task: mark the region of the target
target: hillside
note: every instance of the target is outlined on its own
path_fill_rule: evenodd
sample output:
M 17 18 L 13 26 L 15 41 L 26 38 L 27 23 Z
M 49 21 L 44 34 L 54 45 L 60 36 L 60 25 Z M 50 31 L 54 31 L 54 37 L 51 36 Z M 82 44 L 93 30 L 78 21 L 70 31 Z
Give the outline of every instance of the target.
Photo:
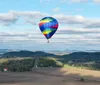
M 67 55 L 63 55 L 62 57 L 64 60 L 65 64 L 68 64 L 72 66 L 85 67 L 89 68 L 87 69 L 100 70 L 100 52 L 74 52 L 74 53 Z
M 27 51 L 24 50 L 20 51 L 13 51 L 5 53 L 0 56 L 5 57 L 54 57 L 61 58 L 67 61 L 72 61 L 76 62 L 74 61 L 79 62 L 87 62 L 94 61 L 99 62 L 100 60 L 100 52 L 75 52 L 70 54 L 62 55 L 57 55 L 52 53 L 48 53 L 40 51 L 34 51 L 36 52 L 31 51 Z
M 52 53 L 48 53 L 40 51 L 33 52 L 31 51 L 12 51 L 14 52 L 9 52 L 5 53 L 2 55 L 0 56 L 4 57 L 8 57 L 6 58 L 11 57 L 53 57 L 58 58 L 59 61 L 65 64 L 72 65 L 70 66 L 86 67 L 90 69 L 96 70 L 100 70 L 100 52 L 75 52 L 70 54 L 62 55 L 57 55 Z
M 78 60 L 76 59 L 80 60 L 78 59 L 82 60 L 80 59 L 88 61 L 89 59 L 89 61 L 100 60 L 100 52 L 76 52 L 66 55 L 60 56 L 63 58 L 69 60 Z
M 57 56 L 51 53 L 48 53 L 40 51 L 33 52 L 31 51 L 11 51 L 13 52 L 9 52 L 2 54 L 2 57 L 44 57 L 51 56 L 49 57 L 54 57 Z

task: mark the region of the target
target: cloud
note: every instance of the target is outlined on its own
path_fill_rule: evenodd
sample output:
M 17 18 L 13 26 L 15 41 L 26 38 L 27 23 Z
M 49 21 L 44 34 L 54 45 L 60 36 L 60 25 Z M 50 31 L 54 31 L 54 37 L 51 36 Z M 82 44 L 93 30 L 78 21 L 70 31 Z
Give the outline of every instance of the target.
M 100 19 L 94 19 L 96 18 L 92 19 L 89 19 L 83 16 L 79 15 L 71 16 L 73 15 L 58 14 L 54 14 L 42 13 L 38 11 L 21 11 L 23 12 L 15 11 L 11 11 L 9 12 L 4 14 L 0 13 L 0 24 L 3 25 L 9 26 L 7 25 L 15 24 L 20 18 L 23 19 L 24 22 L 22 22 L 26 24 L 29 23 L 33 25 L 38 25 L 38 24 L 40 20 L 41 19 L 46 16 L 52 16 L 57 19 L 60 24 L 65 24 L 78 27 L 93 28 L 100 28 Z M 60 9 L 61 8 L 55 8 L 56 11 Z
M 72 16 L 70 16 L 62 14 L 57 15 L 59 14 L 53 16 L 56 17 L 59 22 L 59 23 L 64 24 L 70 24 L 68 25 L 72 24 L 70 25 L 75 25 L 86 28 L 100 28 L 100 19 L 89 19 L 84 17 L 80 15 Z
M 0 24 L 3 25 L 8 25 L 12 24 L 16 22 L 18 18 L 17 16 L 11 13 L 0 13 Z
M 93 0 L 94 3 L 100 3 L 100 0 Z
M 78 49 L 82 49 L 86 50 L 84 49 L 91 47 L 91 49 L 96 49 L 100 47 L 100 30 L 92 29 L 93 30 L 86 28 L 88 29 L 84 28 L 78 28 L 62 27 L 62 29 L 59 28 L 59 30 L 57 32 L 50 40 L 49 46 L 48 47 L 47 40 L 43 34 L 38 30 L 31 31 L 25 32 L 21 31 L 23 32 L 10 31 L 0 32 L 0 42 L 1 48 L 8 48 L 6 47 L 14 49 L 15 47 L 15 49 L 19 47 L 23 49 L 30 49 L 28 50 L 33 49 L 38 50 L 42 49 L 40 50 L 46 49 L 44 50 L 49 50 L 51 49 L 52 51 L 52 48 L 61 49 L 63 50 L 67 48 L 68 50 L 68 47 L 72 49 L 78 48 L 76 49 L 80 50 Z M 71 31 L 73 33 L 71 34 L 67 34 L 67 31 Z M 75 33 L 78 32 L 86 32 L 85 34 L 81 33 Z M 63 32 L 62 34 L 61 32 L 63 31 Z M 61 33 L 61 34 L 58 33 L 60 32 Z M 93 32 L 94 30 L 94 34 Z M 99 33 L 96 33 L 97 32 Z M 61 45 L 63 46 L 60 46 Z
M 26 11 L 20 12 L 16 11 L 18 12 L 14 11 L 9 12 L 19 17 L 22 17 L 24 19 L 25 23 L 29 23 L 35 25 L 37 25 L 40 19 L 50 14 L 45 13 L 42 13 L 38 11 Z
M 54 0 L 40 0 L 40 3 L 50 3 Z
M 81 27 L 90 28 L 100 28 L 100 19 L 89 19 L 82 16 L 81 15 L 71 16 L 66 15 L 62 14 L 57 14 L 53 16 L 56 17 L 59 22 L 59 23 L 66 24 L 70 24 L 68 25 L 72 24 L 70 25 L 76 25 Z
M 59 21 L 60 23 L 71 24 L 82 24 L 87 20 L 82 16 L 78 15 L 74 16 L 70 16 L 62 14 L 57 15 L 59 14 L 53 16 L 56 17 Z
M 87 25 L 84 27 L 89 28 L 100 28 L 100 20 L 92 20 L 84 24 Z
M 22 32 L 22 33 L 17 32 L 19 33 L 15 32 L 0 32 L 0 37 L 24 37 L 29 35 L 27 34 Z
M 99 34 L 100 33 L 100 29 L 95 29 L 83 28 L 75 28 L 66 26 L 62 26 L 62 29 L 59 29 L 57 32 L 57 34 L 92 34 L 90 33 Z
M 30 40 L 35 40 L 39 39 L 37 40 L 45 38 L 43 37 L 42 37 L 40 32 L 37 32 L 35 29 L 35 32 L 0 32 L 0 40 L 3 41 L 9 41 L 7 40 L 11 41 L 15 40 L 13 41 L 20 41 L 27 40 L 25 41 Z
M 78 40 L 82 41 L 85 40 L 83 41 L 87 40 L 91 40 L 95 39 L 96 40 L 100 40 L 100 34 L 99 34 L 100 30 L 96 30 L 98 31 L 94 30 L 90 31 L 91 30 L 84 30 L 83 28 L 83 31 L 82 31 L 82 27 L 81 29 L 76 29 L 72 30 L 72 29 L 68 31 L 67 29 L 66 31 L 64 30 L 59 31 L 49 40 L 53 40 L 51 41 L 56 42 L 56 40 L 61 40 L 62 42 L 71 41 L 69 40 L 80 41 Z M 45 40 L 46 40 L 46 39 L 43 34 L 37 31 L 33 32 L 0 32 L 0 40 L 2 41 L 3 40 L 4 41 L 9 40 L 13 41 L 14 40 L 19 41 L 20 40 L 21 41 L 26 40 L 30 40 L 33 41 L 31 40 L 35 41 L 33 40 L 37 41 L 41 40 L 41 42 Z M 77 32 L 87 32 L 83 34 L 84 33 L 77 33 Z M 69 33 L 68 35 L 67 30 L 68 32 L 70 31 L 73 33 Z M 93 33 L 88 33 L 88 32 L 92 32 Z M 99 31 L 98 33 L 95 32 Z M 60 35 L 58 34 L 61 33 Z M 81 31 L 78 31 L 79 30 Z
M 53 12 L 60 12 L 60 8 L 58 7 L 57 7 L 53 9 Z
M 70 0 L 70 2 L 75 3 L 86 3 L 90 0 Z
M 28 23 L 34 25 L 38 25 L 36 21 L 33 19 L 24 19 L 26 20 L 25 23 L 27 24 Z
M 66 0 L 60 0 L 61 3 L 66 3 L 68 1 Z
M 7 13 L 0 13 L 0 24 L 3 25 L 7 26 L 10 25 L 15 24 L 20 18 L 24 18 L 23 19 L 26 23 L 30 23 L 34 25 L 36 25 L 36 24 L 39 20 L 40 19 L 49 14 L 38 12 L 40 11 L 25 11 L 21 12 L 11 11 Z
M 90 1 L 88 0 L 60 0 L 61 3 L 88 3 Z
M 44 13 L 42 13 L 38 11 L 25 11 L 21 12 L 17 11 L 10 11 L 11 14 L 12 12 L 12 14 L 17 16 L 22 17 L 35 18 L 39 18 L 44 16 L 48 14 Z

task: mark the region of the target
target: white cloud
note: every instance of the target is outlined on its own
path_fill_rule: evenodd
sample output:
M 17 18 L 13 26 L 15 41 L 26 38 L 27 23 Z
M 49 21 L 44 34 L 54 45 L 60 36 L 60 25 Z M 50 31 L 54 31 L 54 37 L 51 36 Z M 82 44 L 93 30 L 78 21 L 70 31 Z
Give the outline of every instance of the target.
M 76 3 L 86 3 L 90 0 L 69 0 L 73 3 L 73 2 Z
M 88 3 L 90 1 L 88 0 L 60 0 L 61 3 Z
M 100 19 L 98 20 L 99 19 L 95 20 L 97 19 L 93 20 L 87 20 L 89 21 L 85 23 L 86 26 L 84 27 L 89 28 L 100 28 Z
M 59 23 L 68 24 L 76 25 L 82 27 L 89 28 L 100 28 L 100 19 L 99 18 L 97 19 L 89 19 L 82 16 L 81 15 L 71 16 L 66 15 L 62 14 L 57 14 L 53 16 L 56 17 L 59 22 Z M 81 25 L 82 26 L 80 26 L 80 25 Z
M 96 43 L 100 44 L 100 24 L 99 26 L 100 20 L 98 19 L 99 20 L 95 19 L 89 19 L 84 17 L 80 15 L 72 16 L 70 14 L 70 16 L 63 14 L 56 14 L 54 15 L 50 15 L 52 16 L 58 20 L 60 24 L 60 25 L 57 32 L 56 33 L 50 40 L 52 41 L 50 42 L 57 43 L 55 42 L 61 43 L 74 44 L 75 42 L 79 44 L 83 43 L 85 44 L 89 44 L 87 43 L 91 44 Z M 46 38 L 45 37 L 40 31 L 41 30 L 34 30 L 34 32 L 29 31 L 27 32 L 0 32 L 0 40 L 5 42 L 12 41 L 20 42 L 21 41 L 26 41 L 42 43 L 46 42 Z M 50 14 L 43 13 L 36 11 L 32 11 L 16 12 L 12 11 L 6 14 L 0 14 L 0 20 L 3 20 L 4 22 L 9 21 L 11 23 L 13 23 L 13 20 L 17 20 L 21 17 L 23 18 L 26 23 L 31 23 L 29 24 L 37 25 L 39 20 L 45 16 Z M 74 27 L 71 25 L 79 25 L 79 27 Z M 70 25 L 68 26 L 63 26 L 65 25 Z M 83 28 L 84 27 L 86 28 Z M 94 29 L 91 29 L 92 28 Z
M 93 18 L 95 19 L 89 19 L 83 16 L 79 15 L 71 16 L 72 15 L 58 14 L 51 15 L 46 13 L 42 13 L 38 11 L 27 11 L 19 12 L 15 11 L 11 11 L 9 12 L 4 14 L 0 13 L 0 24 L 3 25 L 9 25 L 14 24 L 18 19 L 19 21 L 20 17 L 24 20 L 25 24 L 28 23 L 35 25 L 38 25 L 40 19 L 41 19 L 46 16 L 52 16 L 58 20 L 60 24 L 66 24 L 74 26 L 74 25 L 87 28 L 100 28 L 100 19 L 99 18 L 97 19 Z M 55 8 L 57 10 L 60 8 Z
M 18 18 L 17 16 L 11 13 L 0 13 L 0 24 L 5 25 L 9 25 L 16 22 Z
M 12 13 L 14 15 L 21 17 L 28 17 L 33 18 L 31 17 L 35 18 L 39 18 L 44 16 L 48 14 L 44 13 L 42 13 L 38 11 L 25 11 L 21 12 L 17 11 L 10 11 L 10 13 Z
M 69 0 L 60 0 L 61 3 L 65 3 Z
M 11 14 L 21 17 L 23 17 L 25 21 L 26 20 L 28 22 L 35 24 L 34 23 L 36 24 L 37 22 L 35 21 L 40 21 L 38 20 L 46 16 L 53 16 L 58 19 L 60 23 L 73 24 L 85 24 L 83 23 L 87 21 L 87 19 L 86 18 L 80 15 L 72 16 L 65 15 L 63 14 L 59 14 L 51 15 L 46 13 L 42 13 L 37 11 L 27 11 L 21 12 L 16 12 L 13 11 L 9 13 L 13 13 Z M 61 8 L 55 8 L 56 11 L 60 9 Z
M 14 49 L 15 48 L 21 47 L 23 49 L 32 49 L 36 48 L 35 50 L 37 49 L 38 51 L 41 47 L 42 51 L 44 49 L 49 49 L 48 50 L 53 48 L 56 47 L 58 47 L 55 49 L 59 49 L 60 48 L 64 50 L 65 49 L 69 47 L 70 49 L 71 47 L 75 49 L 75 48 L 79 49 L 77 48 L 83 49 L 81 48 L 85 48 L 84 51 L 87 47 L 89 50 L 89 46 L 91 47 L 92 44 L 92 48 L 90 49 L 94 49 L 95 47 L 95 50 L 97 46 L 97 49 L 100 45 L 100 33 L 99 35 L 100 29 L 96 30 L 97 29 L 91 29 L 93 30 L 86 28 L 65 28 L 63 26 L 61 30 L 59 27 L 59 30 L 57 32 L 50 40 L 49 46 L 48 47 L 47 40 L 42 33 L 38 30 L 31 31 L 25 32 L 21 31 L 23 32 L 18 32 L 14 31 L 16 32 L 12 31 L 14 32 L 8 31 L 10 32 L 6 31 L 8 32 L 0 32 L 0 42 L 1 48 L 3 45 L 3 48 L 6 47 Z M 76 31 L 79 32 L 91 32 L 89 33 L 84 34 L 80 33 L 80 34 L 75 33 Z M 72 31 L 74 33 L 70 34 L 65 33 L 68 31 Z M 62 31 L 66 31 L 66 32 L 65 32 L 61 34 L 58 33 Z M 60 46 L 63 42 L 63 45 L 59 47 L 59 44 Z M 42 43 L 43 48 L 41 46 Z M 95 32 L 99 31 L 98 32 L 98 33 Z M 16 47 L 17 46 L 19 47 Z M 45 48 L 44 47 L 45 45 Z
M 40 3 L 50 3 L 54 0 L 40 0 Z
M 71 24 L 82 24 L 87 20 L 82 16 L 78 15 L 74 16 L 70 16 L 62 14 L 57 15 L 59 14 L 53 16 L 56 17 L 59 21 L 60 23 Z
M 93 0 L 94 3 L 100 3 L 100 0 Z
M 72 34 L 69 34 L 65 33 L 69 30 L 67 29 L 66 31 L 65 29 L 66 32 L 64 32 L 63 33 L 59 35 L 59 32 L 62 32 L 60 31 L 54 35 L 51 39 L 54 43 L 55 42 L 58 40 L 58 41 L 61 40 L 61 42 L 64 42 L 69 41 L 67 42 L 71 41 L 73 44 L 75 42 L 72 42 L 73 40 L 76 41 L 81 41 L 79 42 L 85 41 L 89 41 L 87 40 L 91 41 L 92 40 L 93 42 L 94 39 L 98 41 L 99 39 L 100 41 L 100 34 L 99 34 L 100 30 L 95 31 L 97 30 L 92 30 L 92 31 L 88 29 L 89 30 L 85 30 L 84 27 L 82 30 L 82 27 L 79 31 L 79 29 L 69 29 L 70 30 L 72 30 Z M 1 40 L 5 41 L 9 40 L 13 41 L 14 40 L 19 41 L 20 40 L 21 41 L 26 40 L 30 40 L 33 41 L 31 40 L 35 41 L 34 40 L 38 42 L 40 39 L 41 41 L 41 42 L 45 40 L 46 40 L 46 39 L 43 34 L 37 31 L 33 32 L 0 32 L 0 40 L 3 41 Z M 77 31 L 80 32 L 91 32 L 93 33 L 88 33 L 84 34 L 80 33 L 81 34 L 76 33 L 78 34 L 74 33 Z M 98 33 L 95 32 L 99 31 Z
M 89 46 L 94 45 L 95 48 L 95 44 L 96 45 L 100 46 L 100 21 L 99 17 L 98 19 L 93 18 L 95 19 L 89 18 L 91 19 L 89 19 L 83 16 L 79 15 L 71 16 L 72 15 L 61 14 L 57 14 L 51 15 L 46 13 L 42 13 L 38 11 L 25 11 L 21 12 L 17 11 L 10 11 L 10 12 L 3 14 L 0 13 L 0 24 L 4 25 L 8 25 L 13 24 L 18 20 L 20 19 L 20 17 L 24 20 L 25 24 L 29 23 L 33 25 L 37 25 L 40 19 L 44 17 L 50 15 L 48 16 L 52 16 L 58 20 L 60 24 L 58 30 L 54 36 L 50 39 L 50 43 L 53 44 L 51 43 L 55 44 L 54 43 L 60 44 L 63 43 L 69 45 L 73 45 L 78 46 L 82 45 L 84 46 L 88 45 Z M 29 43 L 33 44 L 31 43 L 45 44 L 47 41 L 44 35 L 38 30 L 34 30 L 34 32 L 29 31 L 27 32 L 0 32 L 0 44 L 7 43 L 20 43 L 22 46 L 21 42 L 24 43 L 26 42 Z M 64 27 L 65 24 L 68 27 Z M 84 27 L 86 28 L 83 28 Z
M 63 4 L 76 3 L 100 3 L 100 0 L 55 0 L 58 1 Z M 52 0 L 40 0 L 40 3 L 44 4 L 47 3 L 45 4 L 49 3 L 50 4 L 54 1 Z
M 100 29 L 94 28 L 95 29 L 85 28 L 79 28 L 78 26 L 78 28 L 66 26 L 62 26 L 60 30 L 59 28 L 57 32 L 59 34 L 60 33 L 61 34 L 65 33 L 64 34 L 66 33 L 71 34 L 83 34 L 94 33 L 97 34 L 95 33 L 100 33 Z
M 40 19 L 50 14 L 45 13 L 42 13 L 38 11 L 26 11 L 20 12 L 16 11 L 18 12 L 14 11 L 9 12 L 17 16 L 22 17 L 25 21 L 25 23 L 29 23 L 35 25 L 37 25 Z
M 53 9 L 53 12 L 60 12 L 60 8 L 58 7 L 57 7 Z

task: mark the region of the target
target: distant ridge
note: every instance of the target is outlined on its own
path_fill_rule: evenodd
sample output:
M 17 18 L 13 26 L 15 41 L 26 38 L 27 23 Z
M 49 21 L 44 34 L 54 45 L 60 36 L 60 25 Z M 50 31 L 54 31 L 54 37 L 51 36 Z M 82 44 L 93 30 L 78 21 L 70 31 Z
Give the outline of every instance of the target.
M 61 57 L 65 59 L 72 60 L 80 60 L 78 59 L 82 60 L 85 60 L 86 62 L 89 58 L 89 61 L 95 61 L 100 60 L 100 52 L 74 52 L 72 53 L 71 53 L 67 55 L 62 55 Z
M 44 57 L 49 56 L 52 57 L 50 56 L 54 57 L 57 56 L 55 54 L 43 52 L 41 51 L 34 51 L 36 52 L 23 50 L 21 51 L 13 51 L 2 54 L 2 57 Z
M 83 58 L 81 59 L 86 58 L 86 59 L 89 58 L 93 58 L 91 59 L 99 58 L 100 56 L 100 52 L 75 52 L 67 54 L 59 55 L 53 53 L 49 53 L 41 51 L 37 51 L 33 52 L 33 51 L 22 50 L 20 51 L 13 51 L 5 53 L 0 56 L 5 57 L 57 57 L 67 59 L 68 58 L 72 59 L 76 59 L 80 58 L 78 59 Z

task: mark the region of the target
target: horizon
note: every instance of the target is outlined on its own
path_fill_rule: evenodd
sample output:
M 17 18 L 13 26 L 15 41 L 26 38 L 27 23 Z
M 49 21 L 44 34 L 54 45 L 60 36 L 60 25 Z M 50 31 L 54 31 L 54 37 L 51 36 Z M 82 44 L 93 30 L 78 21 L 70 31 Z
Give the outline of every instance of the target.
M 100 51 L 100 11 L 99 13 L 100 7 L 100 1 L 96 0 L 54 0 L 56 1 L 50 0 L 35 0 L 37 1 L 29 0 L 20 0 L 19 2 L 16 0 L 1 0 L 0 3 L 1 8 L 0 9 L 0 49 L 5 49 L 3 48 L 10 49 L 15 49 L 28 50 L 51 51 L 76 51 Z M 59 25 L 58 29 L 54 35 L 50 39 L 50 43 L 47 43 L 47 40 L 43 34 L 42 34 L 38 25 L 41 19 L 48 16 L 53 17 L 58 21 Z
M 28 51 L 37 52 L 38 51 L 45 52 L 50 53 L 48 52 L 53 53 L 68 53 L 81 52 L 100 52 L 100 50 L 84 50 L 86 51 L 82 50 L 45 50 L 47 51 L 43 50 L 33 50 L 21 49 L 0 49 L 0 53 L 2 53 L 2 50 L 4 52 L 8 52 L 19 51 L 17 52 L 22 51 Z

